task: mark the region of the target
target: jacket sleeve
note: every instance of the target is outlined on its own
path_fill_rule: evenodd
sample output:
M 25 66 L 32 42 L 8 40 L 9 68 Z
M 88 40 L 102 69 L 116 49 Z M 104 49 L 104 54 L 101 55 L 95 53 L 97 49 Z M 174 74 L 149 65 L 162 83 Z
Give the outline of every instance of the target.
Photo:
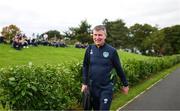
M 123 84 L 123 86 L 128 86 L 128 82 L 125 75 L 121 65 L 119 57 L 117 52 L 116 49 L 113 53 L 113 59 L 112 57 L 113 61 L 112 59 L 113 65 L 115 69 Z
M 87 85 L 88 84 L 88 80 L 89 66 L 89 59 L 90 53 L 89 55 L 90 50 L 89 52 L 90 48 L 91 47 L 88 47 L 85 52 L 83 63 L 83 66 L 82 71 L 83 69 L 82 73 L 83 81 L 82 79 L 83 84 Z

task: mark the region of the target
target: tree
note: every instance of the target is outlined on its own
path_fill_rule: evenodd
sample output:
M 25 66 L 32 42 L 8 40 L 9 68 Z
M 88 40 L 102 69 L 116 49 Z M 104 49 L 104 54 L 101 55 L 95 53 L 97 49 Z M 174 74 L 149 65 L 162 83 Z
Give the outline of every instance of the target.
M 149 52 L 148 55 L 152 55 L 161 56 L 165 54 L 165 47 L 166 47 L 164 39 L 164 31 L 162 30 L 158 30 L 150 34 L 150 36 L 146 38 L 143 42 L 145 49 Z
M 110 23 L 108 19 L 105 19 L 103 22 L 103 24 L 106 28 L 107 37 L 108 37 L 112 38 L 110 32 L 110 27 L 111 21 Z M 106 40 L 109 42 L 112 42 L 111 39 Z
M 91 29 L 90 31 L 91 25 L 88 24 L 87 20 L 84 20 L 83 22 L 82 20 L 79 26 L 80 27 L 71 28 L 72 34 L 74 37 L 72 38 L 75 38 L 82 43 L 92 43 L 92 39 L 90 35 L 91 33 Z
M 128 39 L 128 35 L 129 31 L 127 27 L 126 27 L 124 22 L 120 19 L 119 19 L 115 21 L 108 21 L 106 18 L 103 22 L 103 23 L 105 26 L 107 30 L 107 39 L 106 39 L 108 43 L 109 43 L 113 46 L 117 48 L 127 48 L 128 46 L 127 47 Z
M 169 44 L 168 45 L 168 49 L 167 47 L 166 52 L 168 54 L 179 54 L 180 52 L 180 44 L 179 46 L 180 42 L 180 25 L 174 25 L 176 26 L 168 27 L 167 27 L 163 29 L 165 34 L 165 43 Z
M 69 38 L 71 40 L 75 39 L 74 35 L 73 28 L 69 28 L 69 30 L 67 31 L 62 32 L 64 33 L 64 37 Z
M 155 31 L 157 31 L 157 28 L 155 27 L 150 26 L 152 25 L 146 24 L 142 25 L 140 24 L 136 24 L 130 27 L 130 33 L 134 42 L 134 44 L 133 44 L 135 47 L 136 48 L 143 54 L 146 54 L 146 50 L 147 50 L 143 41 L 147 39 L 146 38 L 150 36 L 150 34 L 154 32 Z
M 51 39 L 56 39 L 54 40 L 62 39 L 63 38 L 59 31 L 55 30 L 51 30 L 49 31 L 48 31 L 42 34 L 42 35 L 47 34 L 48 36 L 49 41 Z
M 3 27 L 2 32 L 1 31 L 2 36 L 4 36 L 7 41 L 13 40 L 11 39 L 13 38 L 18 34 L 20 34 L 21 30 L 20 32 L 20 28 L 19 28 L 15 25 L 11 24 L 11 25 Z

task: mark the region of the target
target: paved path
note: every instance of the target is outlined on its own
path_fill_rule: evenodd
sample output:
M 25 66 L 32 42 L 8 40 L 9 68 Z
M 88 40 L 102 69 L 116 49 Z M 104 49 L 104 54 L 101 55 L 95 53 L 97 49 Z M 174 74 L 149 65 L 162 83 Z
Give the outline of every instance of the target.
M 136 111 L 143 110 L 178 110 L 180 111 L 180 68 L 174 71 L 174 72 L 170 74 L 164 79 L 156 84 L 151 88 L 137 98 L 133 101 L 131 102 L 123 108 L 120 110 L 134 110 L 132 111 L 138 110 Z

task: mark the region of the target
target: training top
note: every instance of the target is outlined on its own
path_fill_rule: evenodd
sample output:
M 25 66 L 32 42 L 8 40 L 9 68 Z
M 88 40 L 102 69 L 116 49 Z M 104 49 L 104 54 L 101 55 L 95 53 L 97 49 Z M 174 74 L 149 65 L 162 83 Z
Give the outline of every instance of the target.
M 115 68 L 116 72 L 120 78 L 123 84 L 123 86 L 128 86 L 128 82 L 127 81 L 124 73 L 121 66 L 118 54 L 116 50 L 116 49 L 109 45 L 110 44 L 105 43 L 104 45 L 98 48 L 96 45 L 89 45 L 86 50 L 83 62 L 83 84 L 88 84 L 88 73 L 89 75 L 89 80 L 91 80 L 92 81 L 94 85 L 104 86 L 109 84 L 110 83 L 114 81 L 110 79 L 112 69 Z

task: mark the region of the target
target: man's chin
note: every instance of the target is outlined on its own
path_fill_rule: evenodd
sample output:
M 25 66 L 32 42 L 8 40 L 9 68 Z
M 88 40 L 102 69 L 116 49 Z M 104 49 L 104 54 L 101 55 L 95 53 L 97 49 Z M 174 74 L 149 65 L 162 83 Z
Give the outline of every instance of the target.
M 95 45 L 100 46 L 102 44 L 99 43 L 95 43 Z
M 103 44 L 101 43 L 95 43 L 96 46 L 103 46 Z

